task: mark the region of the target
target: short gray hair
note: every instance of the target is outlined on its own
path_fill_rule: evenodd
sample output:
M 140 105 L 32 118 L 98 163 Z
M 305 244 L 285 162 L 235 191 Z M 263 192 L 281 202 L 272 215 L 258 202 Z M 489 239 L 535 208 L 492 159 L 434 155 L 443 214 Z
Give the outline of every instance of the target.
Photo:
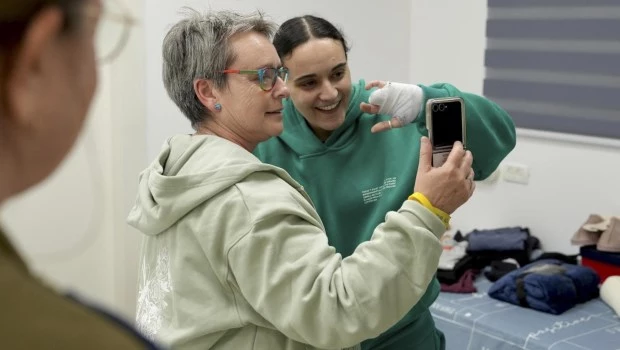
M 235 34 L 247 32 L 255 32 L 263 34 L 271 40 L 277 28 L 276 23 L 268 20 L 262 12 L 258 11 L 245 15 L 230 11 L 211 11 L 203 13 L 185 7 L 186 16 L 169 30 L 163 41 L 163 82 L 169 96 L 190 121 L 194 129 L 210 115 L 209 111 L 198 99 L 195 93 L 193 85 L 195 79 L 210 79 L 216 88 L 221 89 L 227 86 L 226 74 L 220 73 L 237 59 L 229 46 L 229 39 Z

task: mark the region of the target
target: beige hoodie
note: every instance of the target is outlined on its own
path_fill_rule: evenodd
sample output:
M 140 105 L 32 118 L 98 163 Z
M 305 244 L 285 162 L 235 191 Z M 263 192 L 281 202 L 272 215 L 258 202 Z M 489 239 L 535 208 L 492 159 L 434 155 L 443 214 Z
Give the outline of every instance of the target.
M 158 158 L 141 174 L 137 201 L 127 221 L 145 234 L 141 257 L 137 314 L 137 326 L 149 336 L 175 349 L 295 350 L 300 349 L 340 349 L 355 346 L 363 340 L 377 336 L 403 317 L 423 295 L 437 268 L 441 247 L 438 237 L 445 232 L 441 221 L 417 202 L 406 200 L 398 211 L 387 213 L 385 222 L 376 229 L 371 240 L 358 246 L 354 254 L 344 259 L 328 244 L 322 223 L 304 189 L 281 169 L 261 162 L 240 146 L 215 136 L 178 135 L 168 140 Z

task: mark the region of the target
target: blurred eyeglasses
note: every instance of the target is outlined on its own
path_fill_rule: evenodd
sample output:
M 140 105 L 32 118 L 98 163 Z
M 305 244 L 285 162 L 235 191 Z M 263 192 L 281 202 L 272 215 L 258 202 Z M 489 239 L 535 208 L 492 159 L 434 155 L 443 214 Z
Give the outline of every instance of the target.
M 282 79 L 285 83 L 287 81 L 289 72 L 287 68 L 283 67 L 278 68 L 263 68 L 256 70 L 240 70 L 230 69 L 222 71 L 222 73 L 229 74 L 249 74 L 258 76 L 260 88 L 265 91 L 269 91 L 272 90 L 276 83 L 278 77 Z
M 111 62 L 121 53 L 129 38 L 131 27 L 137 23 L 136 19 L 131 16 L 129 11 L 124 5 L 121 0 L 103 0 L 98 26 L 96 30 L 96 35 L 95 40 L 97 60 L 99 63 L 104 64 Z

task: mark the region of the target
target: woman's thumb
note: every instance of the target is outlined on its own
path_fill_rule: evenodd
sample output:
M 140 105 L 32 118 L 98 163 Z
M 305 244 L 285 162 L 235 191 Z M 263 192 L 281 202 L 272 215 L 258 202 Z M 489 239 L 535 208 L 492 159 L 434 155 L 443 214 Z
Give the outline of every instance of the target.
M 429 138 L 423 135 L 420 140 L 420 154 L 419 165 L 418 169 L 423 169 L 427 171 L 428 169 L 432 168 L 432 149 Z

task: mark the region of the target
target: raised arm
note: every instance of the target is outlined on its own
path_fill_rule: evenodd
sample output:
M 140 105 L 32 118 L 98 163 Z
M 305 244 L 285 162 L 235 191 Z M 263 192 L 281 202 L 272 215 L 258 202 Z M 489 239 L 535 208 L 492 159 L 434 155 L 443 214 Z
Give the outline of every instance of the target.
M 487 177 L 496 169 L 499 164 L 513 149 L 516 143 L 516 135 L 514 122 L 508 113 L 494 102 L 482 96 L 461 91 L 452 85 L 445 83 L 439 83 L 428 86 L 397 83 L 388 83 L 380 81 L 372 81 L 365 85 L 367 89 L 379 88 L 369 93 L 368 103 L 362 103 L 361 108 L 364 112 L 375 114 L 383 114 L 392 117 L 373 126 L 372 131 L 379 132 L 401 127 L 410 123 L 415 123 L 423 134 L 427 136 L 425 112 L 426 101 L 431 98 L 450 97 L 460 97 L 464 100 L 466 109 L 467 147 L 474 154 L 474 162 L 475 180 L 481 180 Z
M 473 167 L 476 180 L 482 180 L 489 176 L 506 156 L 513 150 L 516 144 L 516 134 L 514 122 L 508 113 L 494 102 L 482 96 L 466 92 L 462 92 L 452 85 L 444 83 L 427 86 L 421 86 L 426 99 L 442 97 L 462 97 L 465 103 L 466 113 L 467 147 L 472 153 L 474 157 Z M 426 131 L 425 102 L 416 120 Z
M 341 348 L 355 345 L 363 340 L 377 336 L 402 318 L 421 299 L 436 271 L 441 250 L 439 239 L 449 221 L 449 215 L 470 198 L 475 186 L 472 180 L 472 154 L 457 143 L 453 148 L 445 164 L 434 169 L 431 164 L 432 152 L 428 138 L 422 138 L 417 180 L 411 200 L 406 200 L 398 211 L 388 213 L 384 222 L 376 228 L 370 241 L 360 244 L 351 256 L 344 259 L 329 245 L 321 221 L 309 200 L 278 177 L 268 174 L 254 174 L 238 187 L 246 205 L 252 224 L 250 229 L 236 242 L 227 255 L 230 271 L 229 280 L 256 311 L 289 338 L 321 348 Z
M 415 201 L 406 201 L 398 212 L 387 213 L 385 222 L 376 229 L 371 240 L 358 246 L 354 254 L 344 259 L 327 242 L 327 237 L 314 218 L 308 215 L 299 205 L 285 198 L 272 197 L 279 207 L 270 215 L 264 217 L 229 251 L 229 264 L 234 283 L 255 310 L 289 338 L 320 348 L 342 348 L 352 346 L 366 339 L 377 336 L 398 321 L 422 297 L 436 270 L 441 249 L 438 237 L 446 230 L 440 220 Z

